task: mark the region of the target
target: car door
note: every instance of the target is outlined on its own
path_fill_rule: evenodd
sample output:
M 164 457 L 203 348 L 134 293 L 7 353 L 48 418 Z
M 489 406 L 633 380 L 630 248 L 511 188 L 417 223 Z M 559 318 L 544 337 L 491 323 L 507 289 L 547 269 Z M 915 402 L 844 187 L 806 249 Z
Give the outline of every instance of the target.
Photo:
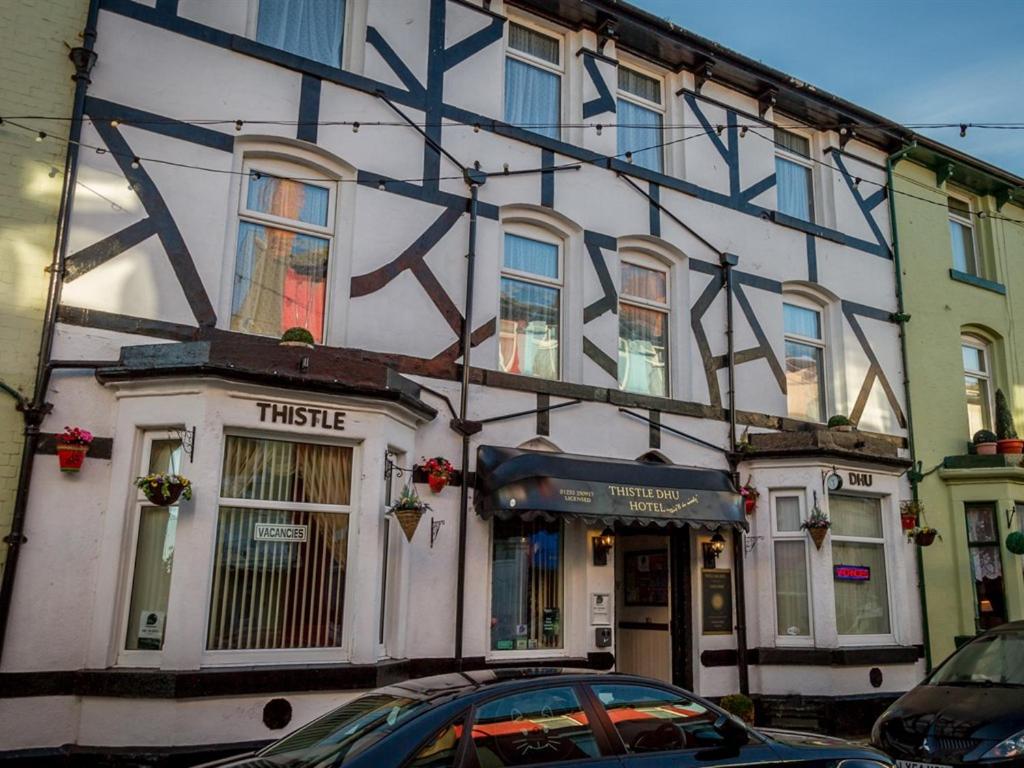
M 679 691 L 641 683 L 609 681 L 589 683 L 590 691 L 602 710 L 599 716 L 606 717 L 613 737 L 619 740 L 612 747 L 621 746 L 624 768 L 688 768 L 692 766 L 739 765 L 767 765 L 779 763 L 779 755 L 760 737 L 718 711 Z

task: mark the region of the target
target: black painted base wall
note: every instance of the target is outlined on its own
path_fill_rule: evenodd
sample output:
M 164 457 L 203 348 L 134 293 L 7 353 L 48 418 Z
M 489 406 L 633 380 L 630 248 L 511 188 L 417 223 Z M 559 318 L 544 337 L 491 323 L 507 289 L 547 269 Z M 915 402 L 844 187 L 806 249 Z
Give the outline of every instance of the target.
M 874 722 L 901 694 L 873 694 L 843 697 L 805 696 L 775 696 L 754 694 L 756 725 L 762 727 L 810 731 L 843 737 L 858 737 L 868 735 Z
M 5 768 L 187 768 L 249 752 L 264 746 L 270 742 L 259 742 L 228 745 L 210 745 L 161 749 L 153 747 L 121 748 L 85 747 L 70 745 L 61 748 L 0 752 L 0 764 Z

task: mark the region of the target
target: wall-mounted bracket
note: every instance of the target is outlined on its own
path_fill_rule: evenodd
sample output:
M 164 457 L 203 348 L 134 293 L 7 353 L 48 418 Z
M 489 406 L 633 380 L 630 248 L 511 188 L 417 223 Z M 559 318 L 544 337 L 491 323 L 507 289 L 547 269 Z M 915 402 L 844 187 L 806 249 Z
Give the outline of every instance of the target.
M 196 427 L 194 426 L 190 429 L 186 428 L 169 430 L 181 441 L 182 450 L 188 457 L 191 464 L 194 459 L 194 455 L 196 432 Z
M 743 540 L 744 554 L 745 556 L 753 552 L 757 545 L 764 537 L 762 536 L 754 536 L 746 535 Z
M 941 163 L 935 168 L 936 180 L 936 185 L 941 188 L 945 185 L 946 181 L 953 177 L 955 169 L 954 163 Z
M 1024 188 L 1015 188 L 1007 187 L 996 191 L 995 196 L 997 211 L 1001 211 L 1004 206 L 1010 202 L 1024 202 Z
M 1014 518 L 1016 514 L 1016 506 L 1013 506 L 1006 510 L 1005 509 L 1006 522 L 1006 526 L 1008 530 L 1012 530 L 1012 526 Z
M 618 39 L 618 22 L 613 18 L 609 17 L 605 17 L 601 22 L 597 29 L 597 52 L 602 54 L 607 43 Z
M 763 120 L 768 110 L 776 105 L 778 94 L 777 89 L 772 88 L 768 88 L 761 93 L 758 97 L 758 109 L 759 115 Z
M 704 59 L 694 69 L 695 82 L 694 89 L 699 95 L 704 84 L 713 78 L 714 71 L 716 64 L 713 59 Z
M 843 124 L 838 128 L 840 150 L 845 149 L 845 147 L 850 140 L 856 137 L 856 130 L 852 124 Z
M 384 477 L 388 482 L 394 477 L 401 477 L 408 473 L 411 475 L 413 468 L 405 468 L 398 465 L 394 459 L 398 457 L 390 451 L 385 451 L 385 458 Z
M 437 520 L 431 517 L 430 540 L 430 548 L 433 549 L 435 541 L 439 533 L 440 528 L 445 524 L 445 520 Z

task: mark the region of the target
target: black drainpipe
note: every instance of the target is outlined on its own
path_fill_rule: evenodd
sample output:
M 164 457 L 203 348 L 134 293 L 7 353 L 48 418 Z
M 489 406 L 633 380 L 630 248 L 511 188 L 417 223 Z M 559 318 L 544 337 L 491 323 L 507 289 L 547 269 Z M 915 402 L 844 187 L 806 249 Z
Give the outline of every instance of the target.
M 723 271 L 723 279 L 726 292 L 726 326 L 729 398 L 729 417 L 728 458 L 730 470 L 734 483 L 739 487 L 740 481 L 737 470 L 738 462 L 736 456 L 736 422 L 737 418 L 735 376 L 734 319 L 733 307 L 734 289 L 732 269 L 738 262 L 738 256 L 728 253 L 722 253 L 720 261 Z M 732 539 L 732 551 L 734 567 L 734 584 L 736 612 L 737 663 L 740 693 L 749 694 L 749 667 L 747 659 L 747 638 L 746 627 L 744 559 L 745 551 L 743 535 L 739 529 L 734 529 Z
M 45 401 L 52 370 L 50 359 L 64 276 L 64 264 L 68 248 L 67 234 L 71 213 L 72 195 L 77 179 L 79 153 L 78 148 L 84 112 L 84 103 L 92 69 L 97 57 L 94 51 L 99 0 L 90 0 L 82 45 L 71 49 L 68 56 L 75 68 L 74 79 L 76 83 L 64 167 L 62 191 L 58 210 L 57 227 L 34 386 L 32 400 L 19 399 L 18 408 L 23 414 L 25 437 L 20 464 L 10 532 L 3 540 L 7 547 L 6 562 L 0 582 L 0 658 L 2 658 L 20 550 L 25 541 L 24 527 L 34 460 L 40 437 L 40 424 L 53 407 Z
M 460 671 L 462 667 L 465 596 L 465 583 L 469 488 L 470 436 L 481 430 L 481 424 L 467 420 L 471 367 L 472 320 L 478 212 L 478 190 L 486 181 L 486 175 L 477 169 L 466 169 L 463 174 L 470 191 L 470 219 L 467 261 L 465 306 L 461 345 L 462 351 L 462 372 L 459 414 L 451 423 L 452 428 L 462 435 L 462 482 L 460 493 L 456 608 L 454 652 Z

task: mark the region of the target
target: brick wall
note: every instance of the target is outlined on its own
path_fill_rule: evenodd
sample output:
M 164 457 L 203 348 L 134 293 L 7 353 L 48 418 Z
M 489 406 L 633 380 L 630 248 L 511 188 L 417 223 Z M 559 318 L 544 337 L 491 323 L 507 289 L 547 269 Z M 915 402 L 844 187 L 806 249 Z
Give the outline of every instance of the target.
M 30 393 L 37 362 L 38 343 L 47 285 L 46 267 L 51 259 L 63 171 L 65 144 L 58 139 L 67 137 L 68 121 L 34 119 L 18 121 L 49 134 L 47 140 L 36 142 L 35 135 L 8 125 L 0 125 L 0 380 L 26 394 Z M 69 47 L 79 45 L 88 7 L 88 0 L 8 0 L 0 3 L 0 59 L 3 63 L 3 75 L 0 79 L 0 117 L 23 115 L 70 117 L 73 95 L 72 66 L 67 56 Z M 22 420 L 11 398 L 0 391 L 0 535 L 6 535 L 9 527 L 22 444 Z M 0 569 L 7 549 L 0 546 Z

